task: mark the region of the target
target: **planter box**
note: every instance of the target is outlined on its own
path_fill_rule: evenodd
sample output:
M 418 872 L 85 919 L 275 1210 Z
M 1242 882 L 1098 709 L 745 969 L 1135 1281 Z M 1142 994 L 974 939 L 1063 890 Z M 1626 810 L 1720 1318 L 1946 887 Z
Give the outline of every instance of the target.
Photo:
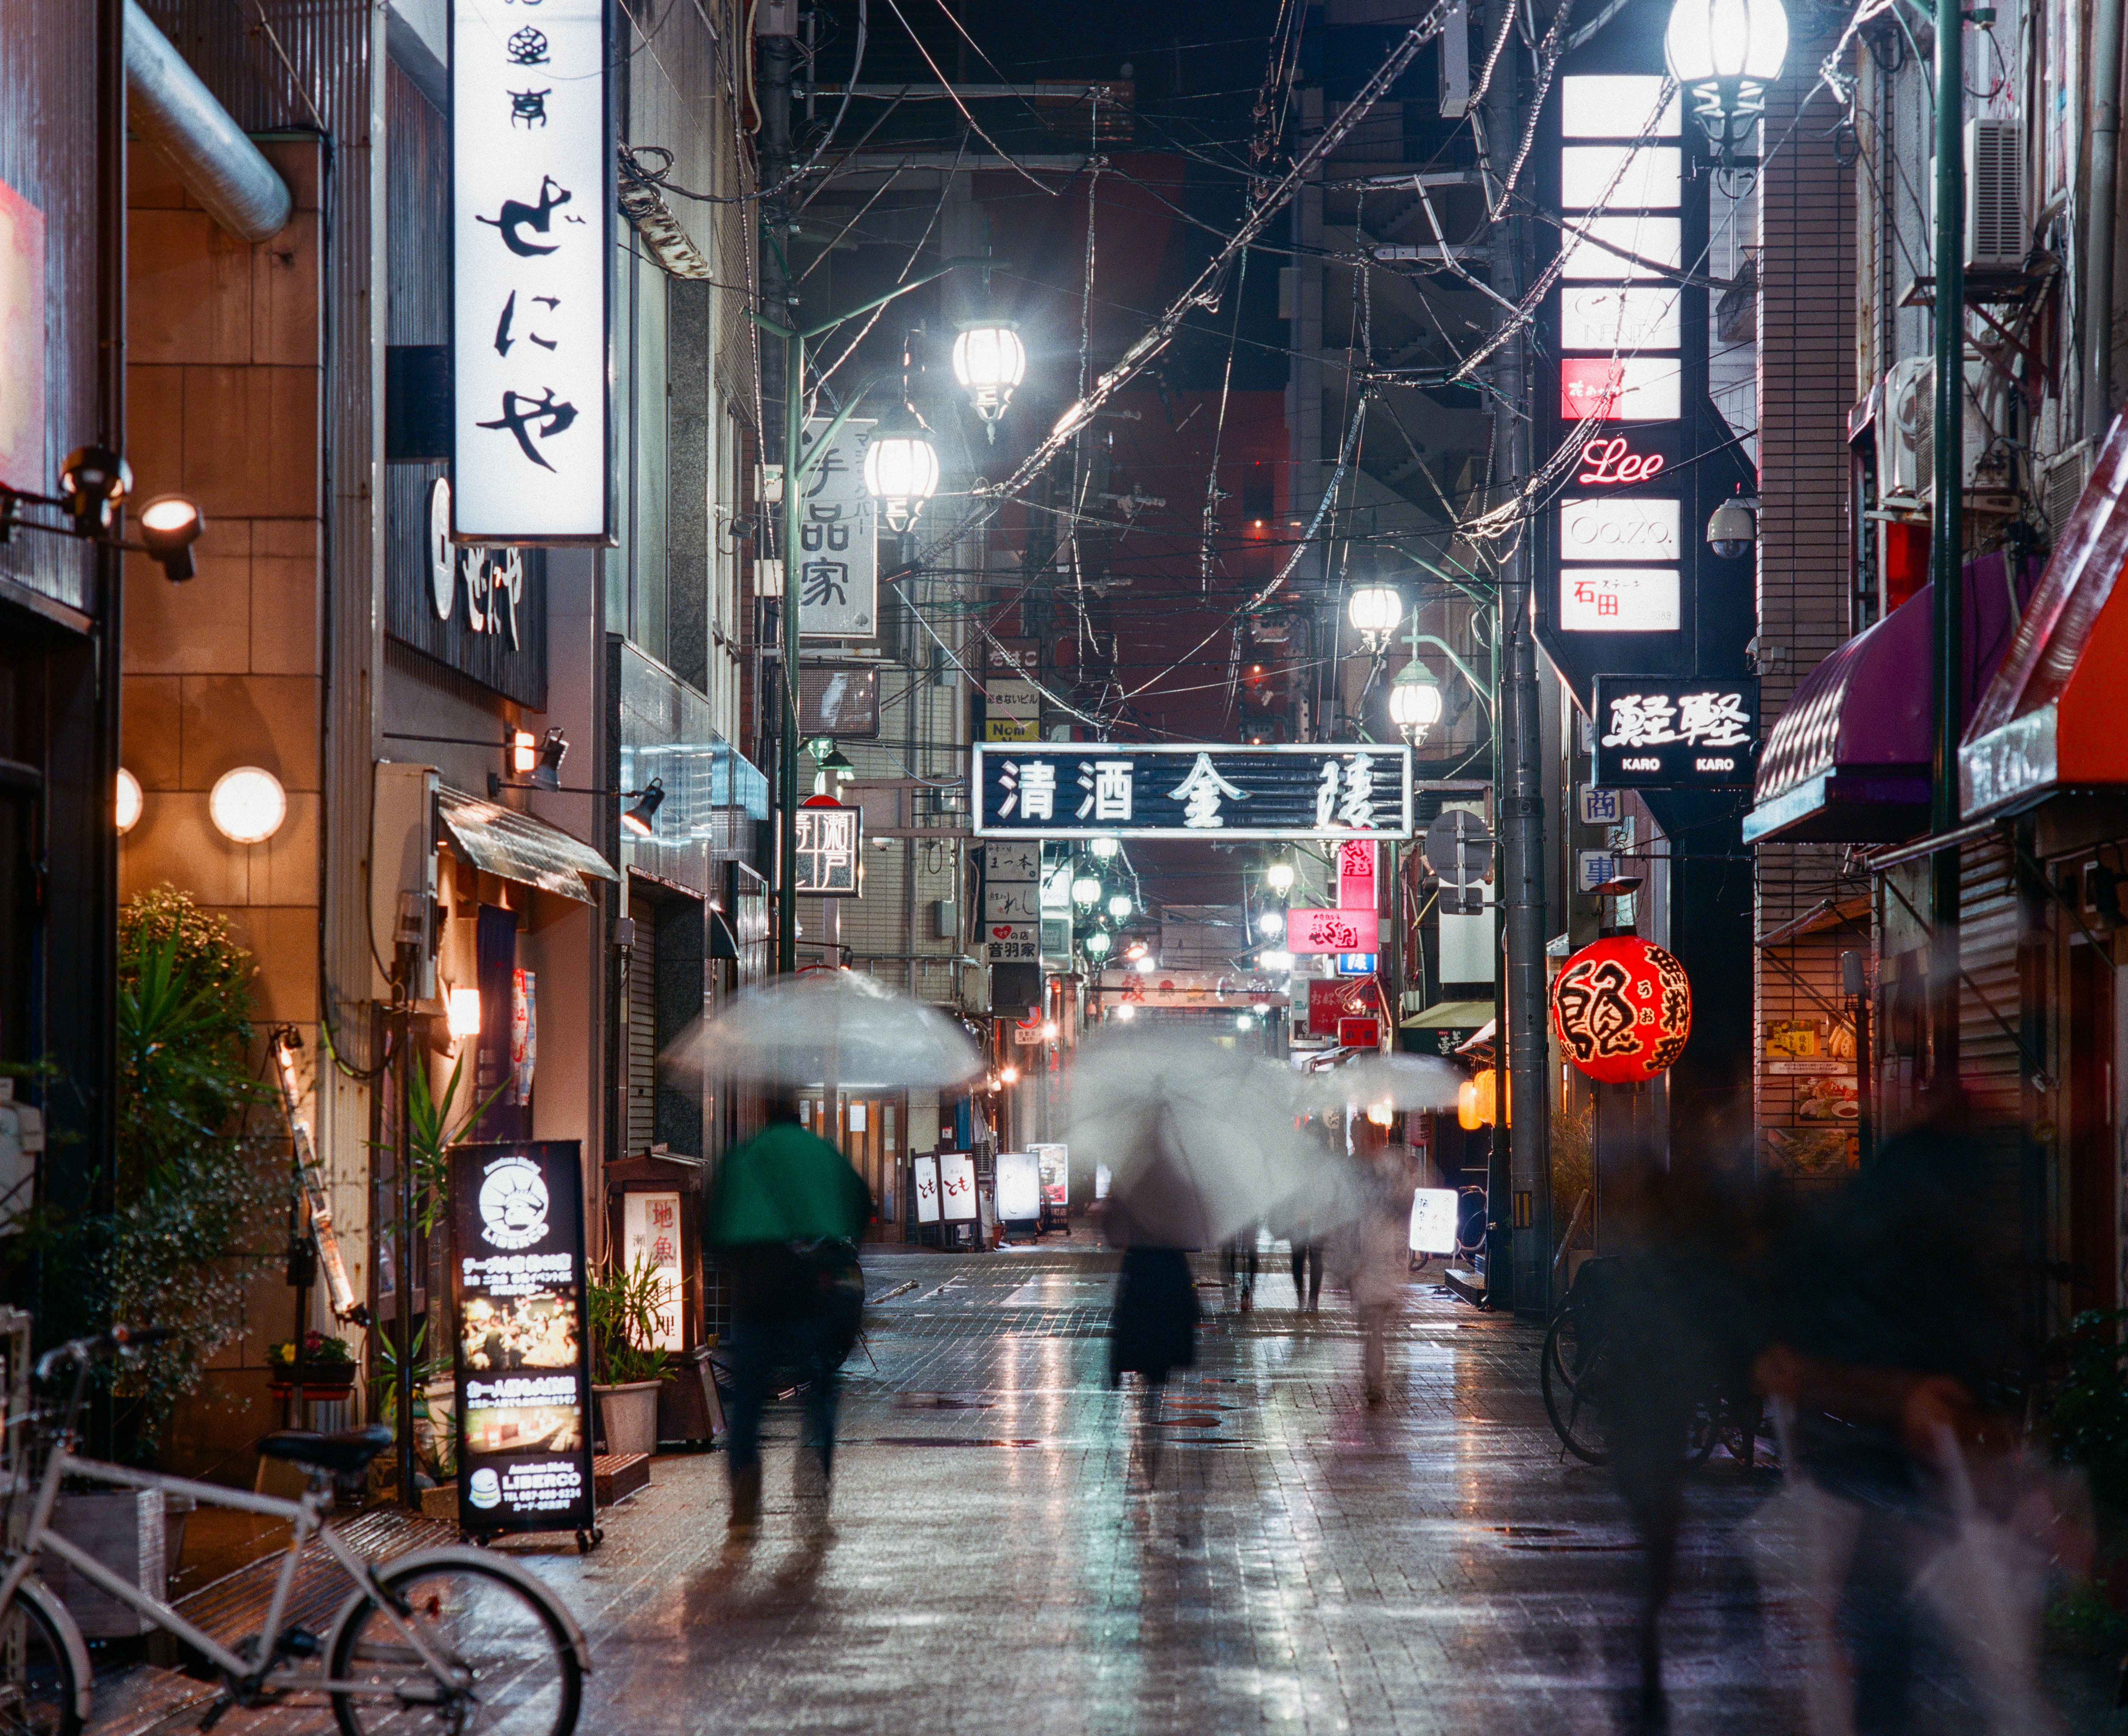
M 610 1387 L 594 1386 L 607 1455 L 654 1454 L 657 1444 L 658 1397 L 662 1382 L 648 1381 Z
M 159 1600 L 165 1596 L 168 1549 L 164 1496 L 153 1491 L 119 1490 L 59 1496 L 53 1515 L 53 1529 L 108 1569 Z M 40 1576 L 64 1601 L 87 1639 L 106 1639 L 137 1635 L 151 1629 L 137 1614 L 89 1583 L 54 1555 L 40 1556 Z

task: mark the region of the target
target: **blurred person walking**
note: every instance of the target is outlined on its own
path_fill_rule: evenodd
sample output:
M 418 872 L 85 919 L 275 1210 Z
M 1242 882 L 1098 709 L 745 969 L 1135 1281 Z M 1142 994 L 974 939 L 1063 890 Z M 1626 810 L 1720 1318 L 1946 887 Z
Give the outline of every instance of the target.
M 1290 1240 L 1290 1268 L 1296 1299 L 1296 1311 L 1313 1314 L 1318 1311 L 1324 1270 L 1324 1253 L 1322 1241 L 1296 1235 Z
M 1347 1288 L 1364 1334 L 1362 1369 L 1365 1400 L 1369 1406 L 1379 1406 L 1388 1399 L 1386 1344 L 1389 1329 L 1401 1313 L 1409 1273 L 1408 1224 L 1414 1183 L 1408 1146 L 1389 1144 L 1372 1158 L 1364 1172 L 1358 1216 L 1335 1238 L 1330 1263 L 1333 1274 Z
M 1156 1482 L 1158 1460 L 1157 1412 L 1161 1387 L 1174 1368 L 1194 1366 L 1195 1329 L 1201 1316 L 1185 1253 L 1175 1248 L 1133 1245 L 1124 1248 L 1110 1333 L 1109 1367 L 1110 1387 L 1119 1387 L 1125 1372 L 1138 1375 L 1138 1438 L 1147 1487 Z
M 793 1477 L 815 1533 L 825 1532 L 833 1459 L 838 1370 L 854 1341 L 862 1316 L 863 1289 L 856 1245 L 871 1212 L 870 1192 L 840 1150 L 800 1127 L 796 1096 L 785 1092 L 772 1098 L 765 1130 L 724 1158 L 706 1211 L 705 1232 L 729 1281 L 734 1325 L 731 1336 L 734 1389 L 727 1443 L 731 1500 L 728 1541 L 735 1546 L 751 1543 L 758 1529 L 761 1496 L 760 1418 L 770 1379 L 787 1370 L 805 1385 L 805 1425 Z

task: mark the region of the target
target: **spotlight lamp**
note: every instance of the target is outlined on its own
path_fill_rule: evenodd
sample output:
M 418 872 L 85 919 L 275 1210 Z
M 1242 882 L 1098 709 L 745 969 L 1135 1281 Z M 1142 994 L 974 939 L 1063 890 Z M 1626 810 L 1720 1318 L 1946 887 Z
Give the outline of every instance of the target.
M 1740 484 L 1735 496 L 1720 504 L 1711 515 L 1707 526 L 1707 539 L 1712 553 L 1722 559 L 1740 559 L 1749 554 L 1755 543 L 1755 515 L 1750 505 L 1746 503 Z
M 118 453 L 98 445 L 77 448 L 67 458 L 60 473 L 60 503 L 69 516 L 74 519 L 78 535 L 93 536 L 111 528 L 116 511 L 131 490 L 132 477 L 129 465 Z
M 1723 168 L 1740 165 L 1739 152 L 1763 115 L 1766 88 L 1780 74 L 1788 44 L 1788 21 L 1779 0 L 1675 0 L 1665 36 L 1665 56 Z
M 1370 652 L 1380 652 L 1402 619 L 1404 600 L 1398 591 L 1385 586 L 1363 586 L 1354 590 L 1347 599 L 1347 620 Z
M 888 529 L 897 534 L 905 532 L 914 523 L 924 504 L 935 494 L 940 477 L 939 458 L 928 434 L 911 417 L 904 415 L 899 425 L 876 430 L 867 445 L 862 465 L 862 477 L 868 493 L 878 502 Z
M 534 782 L 542 789 L 558 790 L 560 767 L 570 745 L 558 726 L 547 729 L 537 751 L 537 764 L 530 769 Z
M 654 817 L 667 796 L 660 778 L 653 778 L 641 791 L 625 792 L 625 795 L 635 797 L 634 804 L 621 814 L 622 824 L 635 835 L 646 837 L 654 836 Z
M 964 325 L 954 340 L 951 358 L 953 373 L 986 427 L 991 442 L 1012 392 L 1025 378 L 1027 349 L 1010 322 L 988 320 Z
M 507 748 L 510 773 L 514 776 L 522 777 L 534 772 L 539 760 L 539 743 L 530 731 L 514 729 L 511 732 Z
M 204 515 L 196 503 L 181 496 L 164 494 L 145 503 L 136 519 L 142 543 L 149 555 L 160 564 L 169 581 L 183 582 L 194 577 L 196 570 L 191 551 L 205 529 Z
M 1415 657 L 1397 675 L 1390 687 L 1388 700 L 1390 719 L 1406 740 L 1416 746 L 1443 717 L 1444 700 L 1441 685 L 1431 670 Z

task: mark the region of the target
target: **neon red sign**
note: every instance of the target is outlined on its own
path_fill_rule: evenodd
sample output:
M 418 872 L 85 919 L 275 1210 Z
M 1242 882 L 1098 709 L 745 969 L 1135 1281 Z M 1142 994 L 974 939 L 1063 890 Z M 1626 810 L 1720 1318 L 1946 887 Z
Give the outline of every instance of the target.
M 1664 466 L 1665 460 L 1660 453 L 1636 454 L 1631 452 L 1625 436 L 1591 440 L 1583 448 L 1582 461 L 1585 467 L 1576 479 L 1577 484 L 1622 485 L 1645 481 L 1655 476 Z

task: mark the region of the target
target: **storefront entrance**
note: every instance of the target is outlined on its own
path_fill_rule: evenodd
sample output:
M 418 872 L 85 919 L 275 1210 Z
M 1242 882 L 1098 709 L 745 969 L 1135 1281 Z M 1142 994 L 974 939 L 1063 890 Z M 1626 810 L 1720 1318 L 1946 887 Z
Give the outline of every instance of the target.
M 801 1094 L 800 1108 L 804 1126 L 829 1137 L 844 1153 L 872 1192 L 876 1219 L 868 1231 L 867 1240 L 898 1241 L 904 1240 L 900 1216 L 904 1202 L 900 1197 L 904 1170 L 905 1107 L 902 1097 L 838 1097 L 836 1130 L 830 1135 L 823 1122 L 822 1093 L 817 1089 Z

